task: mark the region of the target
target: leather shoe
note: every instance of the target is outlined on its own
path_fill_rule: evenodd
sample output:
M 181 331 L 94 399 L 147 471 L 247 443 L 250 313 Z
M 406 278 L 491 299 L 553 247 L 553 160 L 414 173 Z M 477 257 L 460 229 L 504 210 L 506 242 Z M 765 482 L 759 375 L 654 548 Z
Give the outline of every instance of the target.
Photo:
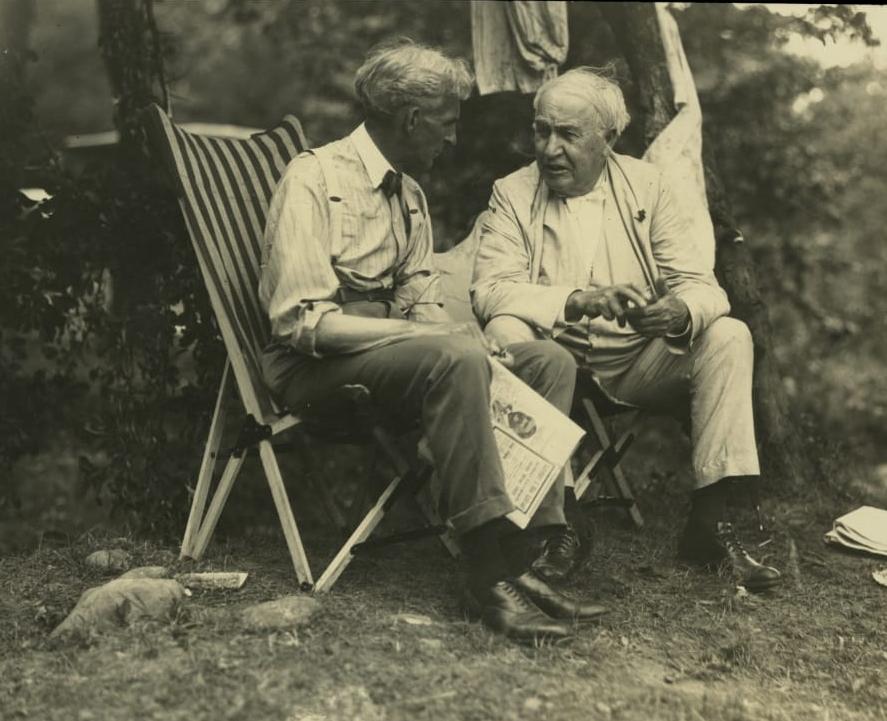
M 571 632 L 567 624 L 546 615 L 510 580 L 503 580 L 483 589 L 470 589 L 466 590 L 465 609 L 470 617 L 481 620 L 487 627 L 515 641 L 532 644 L 543 641 L 558 641 L 570 637 Z
M 573 526 L 568 525 L 550 536 L 544 541 L 541 554 L 532 562 L 531 568 L 538 577 L 550 583 L 565 581 L 580 568 L 584 560 L 581 541 Z
M 782 580 L 780 572 L 775 568 L 761 564 L 748 554 L 738 537 L 731 523 L 719 521 L 713 530 L 691 521 L 687 526 L 679 543 L 679 556 L 688 562 L 715 568 L 726 568 L 732 575 L 738 584 L 743 586 L 750 592 L 762 591 L 780 584 Z
M 513 584 L 519 590 L 542 611 L 552 618 L 567 621 L 589 621 L 596 620 L 608 613 L 608 609 L 599 605 L 576 602 L 555 590 L 530 570 L 511 580 Z

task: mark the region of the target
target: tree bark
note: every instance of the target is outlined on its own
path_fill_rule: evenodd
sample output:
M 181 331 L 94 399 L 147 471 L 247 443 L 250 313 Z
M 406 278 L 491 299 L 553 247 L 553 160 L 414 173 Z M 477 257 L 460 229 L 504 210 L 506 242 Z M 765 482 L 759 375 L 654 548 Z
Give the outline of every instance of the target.
M 792 420 L 773 351 L 773 331 L 767 307 L 760 292 L 750 250 L 737 227 L 733 212 L 709 144 L 702 143 L 707 198 L 716 238 L 716 273 L 731 302 L 733 315 L 748 324 L 754 341 L 755 355 L 754 400 L 758 442 L 764 473 L 783 492 L 801 487 L 804 481 L 817 477 L 816 461 L 806 450 L 797 425 Z M 619 42 L 636 84 L 641 114 L 636 120 L 640 123 L 646 146 L 659 134 L 676 114 L 672 89 L 654 5 L 650 3 L 600 3 L 599 8 Z
M 0 99 L 0 191 L 0 208 L 4 214 L 3 219 L 10 217 L 16 207 L 17 189 L 23 179 L 27 145 L 26 141 L 33 129 L 33 101 L 26 84 L 26 70 L 28 61 L 32 58 L 29 42 L 35 16 L 34 3 L 30 0 L 9 0 L 0 3 Z
M 153 15 L 153 0 L 98 0 L 99 34 L 99 45 L 111 86 L 114 99 L 114 123 L 120 134 L 121 148 L 126 152 L 135 152 L 141 145 L 141 125 L 138 114 L 149 103 L 158 102 L 168 109 L 168 99 L 159 44 L 159 37 Z

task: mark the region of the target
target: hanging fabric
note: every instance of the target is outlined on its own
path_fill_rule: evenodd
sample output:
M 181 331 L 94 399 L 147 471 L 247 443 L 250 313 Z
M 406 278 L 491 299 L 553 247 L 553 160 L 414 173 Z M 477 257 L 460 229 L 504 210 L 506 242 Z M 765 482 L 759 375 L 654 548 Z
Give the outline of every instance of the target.
M 568 47 L 568 34 L 566 1 L 560 0 L 534 2 L 523 0 L 501 2 L 497 0 L 471 0 L 472 39 L 478 88 L 481 95 L 503 91 L 534 92 L 546 80 L 556 76 L 559 67 L 566 58 Z
M 702 115 L 694 81 L 681 41 L 678 25 L 665 3 L 656 3 L 656 12 L 674 96 L 674 102 L 677 114 L 648 147 L 643 158 L 658 167 L 673 190 L 676 201 L 693 227 L 690 237 L 709 239 L 709 243 L 698 249 L 703 255 L 707 268 L 714 268 L 715 246 L 714 233 L 707 203 L 702 156 Z

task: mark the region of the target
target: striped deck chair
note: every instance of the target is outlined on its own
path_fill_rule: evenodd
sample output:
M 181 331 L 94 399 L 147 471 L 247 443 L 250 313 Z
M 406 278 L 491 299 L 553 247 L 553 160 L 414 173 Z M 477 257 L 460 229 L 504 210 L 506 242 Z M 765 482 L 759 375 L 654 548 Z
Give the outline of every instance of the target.
M 271 439 L 283 431 L 307 424 L 305 419 L 276 406 L 262 382 L 258 358 L 270 335 L 269 324 L 258 301 L 259 267 L 262 237 L 268 205 L 276 185 L 290 160 L 308 146 L 297 118 L 288 115 L 277 127 L 244 139 L 209 137 L 190 133 L 173 124 L 161 107 L 152 104 L 145 110 L 147 133 L 154 157 L 164 165 L 178 198 L 227 352 L 227 358 L 181 548 L 181 557 L 199 559 L 206 549 L 233 484 L 249 450 L 257 447 L 299 583 L 304 590 L 328 591 L 347 566 L 358 547 L 380 542 L 367 540 L 399 494 L 419 485 L 420 468 L 403 453 L 395 440 L 380 424 L 370 423 L 368 435 L 391 462 L 396 474 L 319 578 L 314 581 L 296 521 L 286 491 Z M 211 500 L 209 496 L 216 462 L 224 455 L 219 452 L 225 420 L 226 403 L 236 385 L 246 416 Z M 314 489 L 339 526 L 346 523 L 325 484 L 317 484 Z M 421 531 L 440 535 L 446 530 L 437 522 Z M 350 387 L 355 401 L 365 400 L 365 389 Z M 388 539 L 393 541 L 416 537 L 421 533 L 413 531 Z M 422 504 L 426 516 L 437 520 L 428 504 Z

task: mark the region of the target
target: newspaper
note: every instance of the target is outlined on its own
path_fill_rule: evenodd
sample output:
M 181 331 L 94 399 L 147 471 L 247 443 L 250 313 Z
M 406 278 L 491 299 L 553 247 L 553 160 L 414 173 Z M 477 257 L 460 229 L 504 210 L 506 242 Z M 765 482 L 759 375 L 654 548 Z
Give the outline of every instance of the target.
M 494 433 L 505 476 L 506 489 L 516 509 L 506 516 L 521 529 L 525 528 L 575 449 L 584 434 L 584 430 L 514 375 L 498 361 L 491 358 L 492 371 L 491 396 L 491 413 Z
M 825 534 L 825 542 L 882 556 L 887 556 L 887 510 L 877 508 L 869 506 L 863 506 L 834 520 L 833 528 Z

